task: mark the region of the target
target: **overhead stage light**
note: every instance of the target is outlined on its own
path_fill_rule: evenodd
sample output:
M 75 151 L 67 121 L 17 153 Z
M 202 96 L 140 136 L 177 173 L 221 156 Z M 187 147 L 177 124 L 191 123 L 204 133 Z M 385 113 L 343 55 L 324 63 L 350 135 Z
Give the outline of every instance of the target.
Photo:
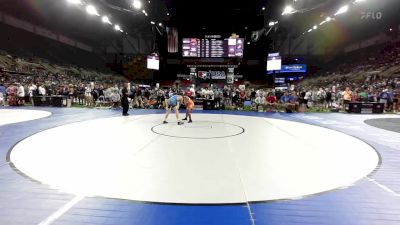
M 348 11 L 349 7 L 348 5 L 344 5 L 346 6 L 342 6 L 335 14 L 335 16 L 338 15 L 345 13 Z
M 153 25 L 156 23 L 153 21 L 149 22 Z
M 107 16 L 103 16 L 102 18 L 102 22 L 112 25 L 112 24 Z
M 284 15 L 291 14 L 295 12 L 295 8 L 294 10 L 293 6 L 289 5 L 285 7 L 283 12 L 282 15 Z
M 67 3 L 76 4 L 82 4 L 82 1 L 80 0 L 66 0 L 69 2 Z
M 317 30 L 318 28 L 317 24 L 316 26 L 315 24 L 313 27 L 313 30 Z
M 367 0 L 355 0 L 354 3 L 358 3 L 365 2 Z
M 87 5 L 86 8 L 87 13 L 91 15 L 95 15 L 99 16 L 99 15 L 96 8 L 92 5 Z
M 164 25 L 160 22 L 158 25 L 161 27 Z
M 136 9 L 141 9 L 142 7 L 142 2 L 139 0 L 134 0 L 133 3 L 133 7 Z
M 114 28 L 115 30 L 120 31 L 121 29 L 122 28 L 118 25 L 115 25 Z
M 279 23 L 278 22 L 278 21 L 273 22 L 275 21 L 271 21 L 271 23 L 270 21 L 268 25 L 271 27 Z

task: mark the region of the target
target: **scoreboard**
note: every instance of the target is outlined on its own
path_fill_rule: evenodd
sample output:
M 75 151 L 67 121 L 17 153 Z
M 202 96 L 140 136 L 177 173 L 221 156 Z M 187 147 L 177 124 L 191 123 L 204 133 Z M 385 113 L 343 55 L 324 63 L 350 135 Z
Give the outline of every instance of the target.
M 214 58 L 239 58 L 243 57 L 244 39 L 242 38 L 221 38 L 217 35 L 210 35 L 203 38 L 183 38 L 182 45 L 182 51 L 183 57 Z

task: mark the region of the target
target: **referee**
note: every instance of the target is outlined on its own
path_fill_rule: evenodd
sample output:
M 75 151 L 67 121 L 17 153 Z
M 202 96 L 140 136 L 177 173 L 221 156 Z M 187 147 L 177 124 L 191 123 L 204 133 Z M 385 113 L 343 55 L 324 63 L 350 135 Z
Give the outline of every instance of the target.
M 128 113 L 129 108 L 128 91 L 128 83 L 125 83 L 123 89 L 122 88 L 122 93 L 121 104 L 123 109 L 122 114 L 122 116 L 126 116 L 130 115 Z

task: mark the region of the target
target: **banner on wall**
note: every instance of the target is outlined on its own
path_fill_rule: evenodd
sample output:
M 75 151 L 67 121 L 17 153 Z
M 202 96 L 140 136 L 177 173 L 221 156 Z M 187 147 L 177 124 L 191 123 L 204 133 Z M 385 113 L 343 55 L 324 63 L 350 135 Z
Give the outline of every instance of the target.
M 199 71 L 197 77 L 201 79 L 207 79 L 220 80 L 224 80 L 226 79 L 226 75 L 225 71 Z
M 177 78 L 188 79 L 190 79 L 191 75 L 189 74 L 177 74 Z
M 296 73 L 307 72 L 307 65 L 305 64 L 293 64 L 291 65 L 282 65 L 282 67 L 280 71 L 280 73 Z
M 199 71 L 197 74 L 197 76 L 198 78 L 206 80 L 204 79 L 210 79 L 211 77 L 209 72 L 207 71 Z
M 224 80 L 226 79 L 226 75 L 225 71 L 209 71 L 211 75 L 211 78 L 214 80 Z
M 177 53 L 178 51 L 178 32 L 177 28 L 173 27 L 168 27 L 166 28 L 168 43 L 168 53 Z

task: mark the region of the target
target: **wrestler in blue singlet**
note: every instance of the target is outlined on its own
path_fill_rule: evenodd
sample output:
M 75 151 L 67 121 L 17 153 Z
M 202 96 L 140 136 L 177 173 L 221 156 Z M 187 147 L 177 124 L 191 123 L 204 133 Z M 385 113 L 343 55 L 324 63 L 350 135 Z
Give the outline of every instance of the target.
M 173 107 L 177 106 L 178 102 L 177 102 L 178 100 L 177 99 L 178 95 L 175 95 L 171 96 L 168 100 L 168 105 L 169 107 Z

